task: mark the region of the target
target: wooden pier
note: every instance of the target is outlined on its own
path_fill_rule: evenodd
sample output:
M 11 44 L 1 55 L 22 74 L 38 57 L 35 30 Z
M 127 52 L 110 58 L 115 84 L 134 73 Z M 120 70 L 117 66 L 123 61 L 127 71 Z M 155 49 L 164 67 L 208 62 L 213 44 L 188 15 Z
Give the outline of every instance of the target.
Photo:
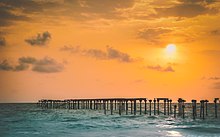
M 108 114 L 114 115 L 112 114 L 117 113 L 120 115 L 125 114 L 125 115 L 129 115 L 130 114 L 135 115 L 139 114 L 140 115 L 144 114 L 145 115 L 147 114 L 151 116 L 152 114 L 155 115 L 173 115 L 174 118 L 179 117 L 185 118 L 186 113 L 185 115 L 186 106 L 185 104 L 186 100 L 179 98 L 177 101 L 177 103 L 173 103 L 171 99 L 167 98 L 156 98 L 152 99 L 142 98 L 105 98 L 101 99 L 76 99 L 56 100 L 42 99 L 38 101 L 37 105 L 43 109 L 71 109 L 75 110 L 84 109 L 95 110 L 99 110 L 103 111 L 105 115 Z M 197 104 L 197 100 L 192 100 L 190 105 L 189 106 L 192 111 L 192 117 L 193 119 L 200 118 L 205 119 L 208 115 L 208 104 L 213 104 L 214 106 L 214 117 L 218 119 L 218 105 L 220 101 L 219 98 L 215 98 L 213 102 L 214 103 L 211 103 L 207 100 L 202 100 L 198 103 Z M 199 117 L 197 115 L 199 109 Z M 201 106 L 199 107 L 196 106 Z

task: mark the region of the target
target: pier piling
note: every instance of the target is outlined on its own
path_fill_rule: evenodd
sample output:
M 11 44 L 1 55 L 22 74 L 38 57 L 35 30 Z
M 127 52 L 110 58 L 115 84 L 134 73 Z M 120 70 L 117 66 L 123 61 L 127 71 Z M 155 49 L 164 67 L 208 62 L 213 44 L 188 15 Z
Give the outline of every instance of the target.
M 157 99 L 157 112 L 159 116 L 160 113 L 159 108 L 160 107 L 159 104 L 159 99 Z M 155 105 L 154 107 L 155 109 L 154 109 L 156 112 L 156 107 L 155 106 L 156 106 L 156 105 L 155 103 Z M 156 99 L 154 102 L 156 103 L 156 102 Z
M 206 111 L 206 116 L 208 116 L 208 102 L 210 101 L 206 100 L 205 101 L 205 106 L 206 110 L 205 113 Z
M 185 105 L 183 103 L 182 108 L 182 114 L 184 120 L 185 117 Z
M 170 108 L 169 110 L 170 104 L 169 106 L 170 100 L 168 98 L 167 103 L 167 115 L 170 115 Z
M 126 115 L 128 115 L 128 100 L 126 100 Z
M 170 98 L 170 114 L 172 114 L 172 100 Z
M 164 99 L 164 115 L 166 115 L 166 99 Z
M 150 109 L 149 111 L 150 111 L 149 114 L 150 112 L 150 116 L 151 116 L 151 106 L 152 100 L 149 100 L 150 104 L 149 108 L 150 106 L 149 110 Z M 154 114 L 155 116 L 155 113 Z
M 175 104 L 174 106 L 174 118 L 176 118 L 176 110 L 177 106 Z
M 121 101 L 118 102 L 119 111 L 119 115 L 121 115 L 122 108 L 121 104 L 122 106 Z
M 192 107 L 193 111 L 192 109 L 193 113 L 193 118 L 195 121 L 196 115 L 196 100 L 192 100 Z
M 141 104 L 142 100 L 139 100 L 139 102 L 140 106 L 139 104 L 140 109 L 139 107 L 140 111 L 140 116 L 142 113 L 142 102 Z
M 147 101 L 148 100 L 144 99 L 145 105 L 145 116 L 147 113 Z
M 152 113 L 160 115 L 160 106 L 162 106 L 164 115 L 170 116 L 168 115 L 174 114 L 174 118 L 176 118 L 177 114 L 183 118 L 187 116 L 188 109 L 188 104 L 184 104 L 185 100 L 181 98 L 178 99 L 178 103 L 173 105 L 173 109 L 172 106 L 172 100 L 168 98 L 155 98 L 152 100 L 150 99 L 148 104 L 146 98 L 104 98 L 102 99 L 72 99 L 60 100 L 42 99 L 37 102 L 37 106 L 42 108 L 43 109 L 65 109 L 74 110 L 74 111 L 78 109 L 93 110 L 101 110 L 105 115 L 109 114 L 113 115 L 114 109 L 120 115 L 124 114 L 128 115 L 128 112 L 134 115 L 136 115 L 138 110 L 139 115 L 146 114 L 147 114 L 148 105 L 149 103 L 149 113 L 148 113 L 151 117 Z M 200 113 L 200 114 L 199 118 L 204 119 L 209 116 L 209 117 L 212 116 L 216 118 L 218 117 L 218 108 L 219 98 L 215 98 L 213 103 L 209 103 L 209 101 L 207 100 L 200 100 L 200 109 L 198 109 Z M 192 111 L 192 119 L 196 119 L 197 115 L 197 102 L 196 100 L 191 100 L 191 104 L 189 107 Z M 214 116 L 210 114 L 212 111 L 209 112 L 209 109 L 213 108 L 214 106 Z M 160 101 L 164 101 L 161 104 Z M 144 111 L 143 108 L 143 104 L 144 106 Z M 178 111 L 177 109 L 178 106 Z
M 113 115 L 113 100 L 110 100 L 110 109 L 111 113 L 110 111 L 111 115 Z
M 153 100 L 154 106 L 154 115 L 156 115 L 156 99 Z M 159 115 L 159 114 L 158 113 L 158 115 Z
M 217 112 L 218 114 L 217 105 L 217 101 L 219 101 L 219 98 L 215 98 L 214 101 L 214 103 L 215 107 L 214 105 L 215 111 L 215 118 L 219 117 L 218 116 Z
M 134 101 L 134 115 L 136 115 L 136 98 Z

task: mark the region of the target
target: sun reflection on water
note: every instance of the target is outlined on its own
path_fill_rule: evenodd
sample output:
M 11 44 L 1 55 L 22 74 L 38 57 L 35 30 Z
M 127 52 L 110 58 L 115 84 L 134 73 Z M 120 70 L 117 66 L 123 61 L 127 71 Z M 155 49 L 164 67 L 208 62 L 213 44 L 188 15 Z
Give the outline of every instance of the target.
M 172 136 L 179 137 L 183 136 L 177 131 L 167 131 L 168 135 L 167 133 L 167 136 Z

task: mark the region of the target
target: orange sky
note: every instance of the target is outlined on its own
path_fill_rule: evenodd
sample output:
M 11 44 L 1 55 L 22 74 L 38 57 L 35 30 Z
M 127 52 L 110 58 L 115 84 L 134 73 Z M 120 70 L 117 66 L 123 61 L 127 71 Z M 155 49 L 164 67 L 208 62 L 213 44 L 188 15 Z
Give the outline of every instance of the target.
M 114 0 L 49 0 L 45 1 L 41 0 L 26 1 L 20 0 L 0 0 L 0 98 L 0 102 L 32 102 L 44 98 L 60 99 L 75 98 L 128 97 L 145 97 L 151 99 L 155 97 L 168 97 L 176 100 L 179 96 L 189 101 L 192 99 L 208 99 L 212 100 L 220 95 L 220 48 L 219 44 L 220 34 L 220 3 L 216 0 Z M 168 44 L 174 44 L 176 49 L 170 53 L 166 48 Z

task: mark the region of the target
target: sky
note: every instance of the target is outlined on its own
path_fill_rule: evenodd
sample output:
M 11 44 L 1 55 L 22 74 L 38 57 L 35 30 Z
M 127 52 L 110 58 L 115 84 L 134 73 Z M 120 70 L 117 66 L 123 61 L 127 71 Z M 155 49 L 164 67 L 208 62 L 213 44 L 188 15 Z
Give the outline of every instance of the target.
M 42 99 L 97 98 L 128 97 L 145 97 L 149 99 L 160 97 L 166 97 L 176 100 L 180 97 L 189 101 L 192 99 L 208 99 L 212 102 L 215 97 L 220 97 L 220 47 L 219 43 L 220 35 L 220 0 L 0 0 L 0 102 L 33 102 Z

